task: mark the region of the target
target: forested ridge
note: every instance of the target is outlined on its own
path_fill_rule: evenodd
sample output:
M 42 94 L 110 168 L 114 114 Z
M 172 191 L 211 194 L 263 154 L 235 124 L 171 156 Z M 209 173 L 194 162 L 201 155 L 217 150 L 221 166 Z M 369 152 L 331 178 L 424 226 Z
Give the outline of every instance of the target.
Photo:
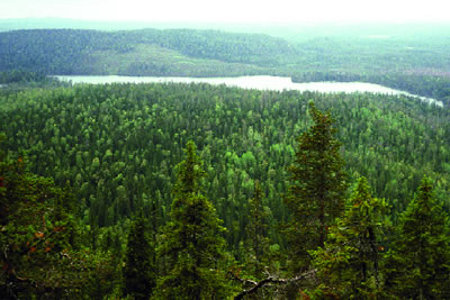
M 428 29 L 419 34 L 407 29 L 388 39 L 373 39 L 367 31 L 351 29 L 352 36 L 333 34 L 333 29 L 329 35 L 301 32 L 288 39 L 265 34 L 233 33 L 216 30 L 174 29 L 151 29 L 112 31 L 61 29 L 38 29 L 0 32 L 0 71 L 24 70 L 52 75 L 122 75 L 145 76 L 194 76 L 198 77 L 229 76 L 264 74 L 290 76 L 295 81 L 363 81 L 381 84 L 423 96 L 432 97 L 447 103 L 450 95 L 448 27 L 438 27 L 434 30 Z
M 4 132 L 0 185 L 2 200 L 2 224 L 3 270 L 0 278 L 1 292 L 7 297 L 19 296 L 99 298 L 108 295 L 147 298 L 237 298 L 312 297 L 413 298 L 444 299 L 448 294 L 449 237 L 448 232 L 450 153 L 449 110 L 406 98 L 365 93 L 339 94 L 258 91 L 200 84 L 108 84 L 11 91 L 5 89 L 0 96 L 0 132 Z M 52 276 L 42 277 L 34 262 L 43 259 L 55 271 L 39 268 Z M 33 223 L 26 220 L 31 214 L 42 216 Z M 417 250 L 427 261 L 414 261 Z M 54 177 L 54 182 L 38 176 Z M 35 189 L 33 194 L 24 187 Z
M 233 66 L 239 73 L 256 72 L 259 66 L 269 67 L 280 64 L 280 60 L 292 58 L 296 51 L 286 41 L 265 35 L 228 33 L 217 31 L 180 29 L 162 30 L 149 29 L 132 31 L 105 32 L 92 30 L 80 30 L 63 29 L 59 30 L 26 30 L 1 33 L 0 46 L 1 51 L 0 62 L 0 70 L 24 69 L 34 71 L 43 71 L 49 74 L 112 74 L 135 75 L 172 75 L 193 72 L 198 76 L 202 74 L 208 74 L 208 70 L 202 70 L 203 66 L 216 68 L 216 75 L 231 71 Z M 189 64 L 194 64 L 195 69 L 190 70 Z M 122 60 L 117 63 L 117 57 Z M 180 64 L 183 68 L 177 69 Z

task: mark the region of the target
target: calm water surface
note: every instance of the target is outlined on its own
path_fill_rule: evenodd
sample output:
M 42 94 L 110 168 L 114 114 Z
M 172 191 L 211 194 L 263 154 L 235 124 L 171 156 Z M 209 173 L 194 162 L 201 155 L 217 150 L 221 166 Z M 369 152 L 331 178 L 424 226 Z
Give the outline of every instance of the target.
M 434 99 L 413 95 L 407 92 L 390 88 L 377 84 L 358 82 L 323 82 L 293 83 L 290 77 L 268 76 L 252 76 L 230 77 L 197 78 L 187 77 L 146 77 L 124 76 L 109 75 L 103 76 L 74 76 L 54 76 L 61 80 L 66 81 L 71 81 L 75 84 L 80 83 L 100 84 L 113 83 L 167 83 L 171 82 L 178 83 L 207 83 L 216 85 L 225 84 L 225 85 L 247 89 L 267 90 L 284 91 L 282 90 L 315 91 L 325 93 L 343 93 L 364 92 L 377 93 L 395 95 L 403 95 L 416 97 L 424 101 L 442 106 L 442 102 Z

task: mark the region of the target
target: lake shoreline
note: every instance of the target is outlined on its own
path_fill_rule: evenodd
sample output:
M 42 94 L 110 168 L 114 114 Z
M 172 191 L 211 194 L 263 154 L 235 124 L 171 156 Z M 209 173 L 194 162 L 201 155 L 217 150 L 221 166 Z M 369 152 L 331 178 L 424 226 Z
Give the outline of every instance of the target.
M 279 91 L 292 90 L 303 92 L 307 91 L 325 93 L 363 93 L 365 92 L 379 94 L 408 96 L 416 98 L 422 101 L 442 107 L 444 103 L 435 99 L 412 94 L 405 91 L 398 90 L 377 84 L 364 82 L 324 82 L 306 82 L 300 83 L 292 81 L 291 77 L 287 77 L 266 75 L 259 75 L 228 77 L 192 77 L 150 76 L 132 76 L 110 75 L 50 75 L 62 81 L 70 81 L 74 84 L 79 84 L 83 83 L 92 84 L 125 83 L 190 83 L 204 83 L 216 85 L 225 85 L 231 87 L 236 87 L 246 89 L 269 90 Z

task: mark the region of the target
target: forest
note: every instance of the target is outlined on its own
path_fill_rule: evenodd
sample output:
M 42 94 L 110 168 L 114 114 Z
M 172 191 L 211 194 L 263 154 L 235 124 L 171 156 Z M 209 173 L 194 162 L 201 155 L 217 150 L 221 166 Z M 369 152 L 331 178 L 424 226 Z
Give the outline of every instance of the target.
M 0 88 L 0 198 L 1 259 L 0 296 L 6 299 L 102 299 L 107 298 L 152 299 L 447 299 L 450 295 L 450 242 L 448 213 L 450 206 L 450 115 L 447 108 L 422 103 L 414 98 L 365 93 L 331 94 L 247 90 L 206 84 L 138 84 L 74 85 L 43 82 L 37 85 Z M 15 77 L 5 72 L 4 78 Z
M 380 84 L 449 103 L 450 89 L 449 26 L 402 26 L 389 29 L 382 27 L 356 29 L 352 28 L 342 28 L 342 33 L 330 27 L 320 30 L 295 29 L 272 30 L 266 34 L 255 30 L 251 33 L 198 29 L 142 29 L 109 31 L 80 29 L 49 29 L 15 30 L 0 32 L 0 71 L 12 71 L 17 70 L 41 73 L 48 75 L 119 75 L 142 76 L 190 76 L 201 77 L 255 75 L 275 75 L 292 77 L 294 81 L 362 81 Z M 376 35 L 377 31 L 387 35 Z

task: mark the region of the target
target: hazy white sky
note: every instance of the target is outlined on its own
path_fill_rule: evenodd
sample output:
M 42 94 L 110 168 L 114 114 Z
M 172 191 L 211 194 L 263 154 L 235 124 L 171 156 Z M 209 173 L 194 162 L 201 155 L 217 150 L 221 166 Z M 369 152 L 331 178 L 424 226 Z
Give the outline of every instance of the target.
M 49 17 L 96 20 L 144 21 L 153 22 L 210 22 L 251 23 L 287 23 L 304 22 L 365 21 L 402 22 L 419 21 L 450 22 L 450 0 L 324 0 L 223 0 L 219 1 L 209 0 L 0 0 L 0 18 Z

